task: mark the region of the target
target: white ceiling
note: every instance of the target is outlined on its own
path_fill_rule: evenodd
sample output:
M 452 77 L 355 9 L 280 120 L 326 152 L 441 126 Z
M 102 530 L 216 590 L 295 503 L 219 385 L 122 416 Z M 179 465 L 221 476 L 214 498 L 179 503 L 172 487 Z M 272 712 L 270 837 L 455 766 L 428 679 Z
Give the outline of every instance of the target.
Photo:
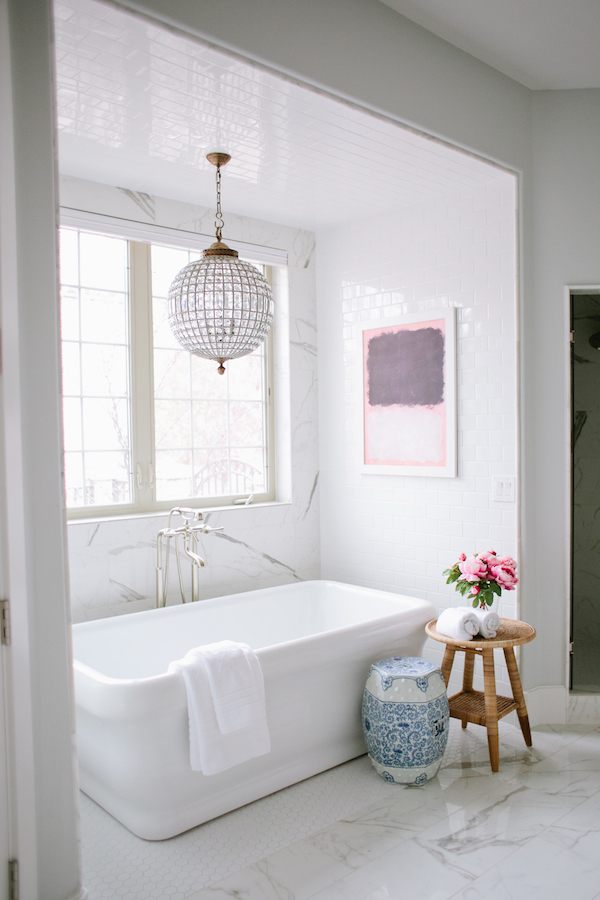
M 443 0 L 382 0 L 385 4 L 444 39 L 531 89 L 561 89 L 600 88 L 600 0 Z
M 314 230 L 405 207 L 497 179 L 502 173 L 488 164 L 249 64 L 94 0 L 59 0 L 55 3 L 60 171 L 66 174 L 211 207 L 214 203 L 214 169 L 205 159 L 206 153 L 220 148 L 234 157 L 223 173 L 223 208 L 240 214 Z

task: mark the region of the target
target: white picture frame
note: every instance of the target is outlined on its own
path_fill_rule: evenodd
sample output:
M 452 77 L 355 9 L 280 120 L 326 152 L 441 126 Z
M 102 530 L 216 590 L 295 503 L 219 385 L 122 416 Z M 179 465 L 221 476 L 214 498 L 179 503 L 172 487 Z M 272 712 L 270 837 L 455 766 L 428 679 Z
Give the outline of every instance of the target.
M 383 317 L 361 324 L 359 332 L 359 356 L 361 373 L 362 437 L 361 470 L 363 474 L 376 474 L 439 477 L 457 477 L 456 346 L 456 312 L 453 307 L 436 310 L 390 318 Z

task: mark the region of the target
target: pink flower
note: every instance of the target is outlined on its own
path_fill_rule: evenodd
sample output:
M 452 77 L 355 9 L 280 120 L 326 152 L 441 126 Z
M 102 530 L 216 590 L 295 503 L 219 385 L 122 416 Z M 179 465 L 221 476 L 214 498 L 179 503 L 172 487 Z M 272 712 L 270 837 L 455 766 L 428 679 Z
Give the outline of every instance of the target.
M 486 552 L 479 555 L 479 558 L 483 560 L 490 566 L 498 563 L 499 561 L 495 551 L 491 550 Z
M 500 587 L 508 591 L 514 590 L 518 580 L 515 574 L 514 566 L 503 566 L 503 560 L 501 560 L 498 565 L 495 565 L 490 568 L 490 576 L 498 583 Z
M 462 553 L 461 553 L 459 557 L 459 561 L 463 562 L 467 559 L 466 554 Z
M 481 588 L 477 585 L 473 585 L 470 590 L 471 595 L 476 596 L 480 593 Z
M 475 556 L 472 556 L 467 559 L 459 563 L 459 570 L 461 571 L 462 575 L 461 581 L 476 582 L 487 576 L 488 569 L 487 564 L 484 560 Z

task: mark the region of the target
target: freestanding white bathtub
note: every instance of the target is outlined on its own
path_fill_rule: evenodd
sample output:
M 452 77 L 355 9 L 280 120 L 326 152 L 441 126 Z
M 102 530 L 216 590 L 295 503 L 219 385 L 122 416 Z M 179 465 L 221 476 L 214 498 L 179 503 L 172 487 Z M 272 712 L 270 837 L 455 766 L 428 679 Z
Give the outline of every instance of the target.
M 423 625 L 436 616 L 433 606 L 419 599 L 327 581 L 311 581 L 73 625 L 76 706 L 81 789 L 137 835 L 148 840 L 165 839 L 250 802 L 364 753 L 360 713 L 364 685 L 371 663 L 387 655 L 420 655 L 425 637 Z M 272 752 L 216 775 L 205 776 L 190 769 L 186 693 L 181 673 L 166 674 L 169 663 L 184 656 L 190 648 L 223 639 L 246 642 L 256 651 L 263 670 Z

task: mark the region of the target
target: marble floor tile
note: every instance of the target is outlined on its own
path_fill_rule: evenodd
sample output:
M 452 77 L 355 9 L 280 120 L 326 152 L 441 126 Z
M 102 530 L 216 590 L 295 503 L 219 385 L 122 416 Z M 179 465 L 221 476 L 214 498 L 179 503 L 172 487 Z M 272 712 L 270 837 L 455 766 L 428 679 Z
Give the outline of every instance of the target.
M 436 799 L 428 799 L 421 790 L 389 785 L 388 798 L 369 805 L 355 815 L 331 825 L 319 832 L 243 870 L 194 896 L 200 898 L 242 897 L 246 900 L 260 900 L 273 897 L 297 900 L 305 900 L 403 843 L 438 821 L 445 814 L 444 805 Z
M 547 771 L 554 771 L 558 768 L 571 771 L 582 771 L 595 772 L 600 771 L 600 735 L 599 731 L 593 731 L 558 750 L 537 765 L 535 770 L 540 772 Z
M 600 731 L 599 725 L 594 724 L 571 724 L 567 725 L 540 725 L 532 729 L 533 736 L 544 736 L 551 737 L 563 743 L 569 743 L 595 731 Z
M 346 863 L 342 855 L 336 852 L 333 846 L 320 846 L 309 840 L 303 840 L 267 858 L 192 896 L 203 899 L 242 898 L 246 900 L 306 900 L 353 871 L 352 866 Z
M 477 877 L 538 835 L 543 829 L 559 820 L 581 800 L 572 796 L 550 795 L 512 784 L 506 781 L 499 784 L 494 790 L 463 808 L 446 816 L 440 821 L 419 835 L 417 842 L 436 858 L 443 858 L 446 865 Z
M 500 722 L 501 771 L 491 773 L 485 729 L 470 725 L 465 731 L 452 719 L 447 752 L 437 778 L 420 787 L 389 785 L 377 776 L 365 756 L 164 842 L 148 843 L 134 837 L 89 800 L 96 818 L 84 810 L 84 859 L 94 858 L 96 883 L 90 885 L 90 900 L 103 898 L 193 900 L 444 900 L 566 900 L 600 900 L 600 729 L 592 726 L 555 726 L 533 729 L 534 748 L 525 748 L 520 730 Z
M 442 858 L 435 858 L 414 840 L 410 840 L 366 865 L 314 895 L 313 900 L 380 900 L 443 900 L 447 900 L 471 882 L 472 876 L 468 873 L 448 866 Z
M 497 785 L 498 779 L 497 775 L 493 774 L 488 764 L 487 772 L 483 769 L 474 773 L 470 771 L 468 776 L 463 774 L 462 770 L 452 769 L 441 769 L 437 778 L 419 787 L 411 787 L 410 791 L 421 794 L 424 802 L 429 802 L 435 798 L 444 802 L 449 806 L 453 805 L 457 808 L 461 808 L 468 803 L 492 789 Z
M 583 831 L 596 830 L 600 830 L 600 790 L 590 797 L 577 805 L 555 822 L 555 827 L 565 827 Z
M 594 900 L 598 894 L 600 871 L 598 861 L 598 847 L 595 860 L 587 854 L 548 840 L 544 834 L 535 838 L 457 893 L 451 900 L 539 900 L 568 900 L 572 897 L 582 900 Z

